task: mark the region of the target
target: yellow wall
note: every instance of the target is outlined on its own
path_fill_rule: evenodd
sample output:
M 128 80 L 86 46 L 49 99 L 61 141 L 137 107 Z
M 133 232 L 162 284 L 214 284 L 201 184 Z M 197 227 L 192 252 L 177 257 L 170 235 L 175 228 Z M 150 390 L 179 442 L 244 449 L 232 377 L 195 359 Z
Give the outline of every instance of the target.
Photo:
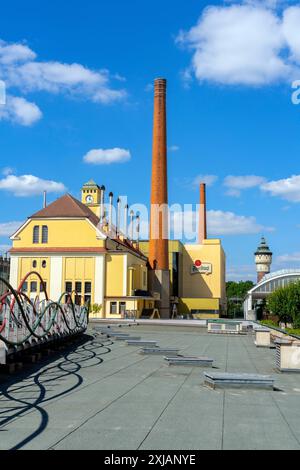
M 91 303 L 94 303 L 95 274 L 95 257 L 63 257 L 63 271 L 61 291 L 65 293 L 66 287 L 66 282 L 72 282 L 72 287 L 75 291 L 75 282 L 82 282 L 82 290 L 81 294 L 83 298 L 85 293 L 84 288 L 85 282 L 91 282 L 91 295 Z
M 199 298 L 180 298 L 179 305 L 179 313 L 188 313 L 192 310 L 213 311 L 218 311 L 219 309 L 220 304 L 219 303 L 219 299 L 205 298 L 207 299 Z
M 104 247 L 105 243 L 103 240 L 98 240 L 97 237 L 96 228 L 85 219 L 81 220 L 70 219 L 54 220 L 45 219 L 41 220 L 31 220 L 27 226 L 21 231 L 17 238 L 13 243 L 13 248 L 25 248 L 34 247 L 38 248 L 57 247 L 66 247 L 70 248 L 75 247 Z M 48 225 L 48 244 L 33 244 L 33 227 L 37 225 L 40 226 L 40 235 L 41 237 L 42 225 Z
M 169 259 L 171 286 L 172 287 L 173 278 L 172 265 L 174 252 L 178 253 L 179 257 L 179 275 L 178 286 L 180 303 L 179 306 L 179 314 L 181 310 L 186 313 L 191 310 L 219 310 L 220 308 L 224 311 L 226 307 L 225 259 L 225 255 L 221 245 L 221 241 L 217 239 L 207 239 L 201 244 L 190 244 L 184 245 L 178 241 L 169 241 Z M 212 263 L 212 274 L 207 275 L 199 273 L 191 274 L 191 269 L 195 260 L 199 259 L 204 263 Z M 144 254 L 148 256 L 149 248 L 149 242 L 140 242 L 140 247 Z
M 222 294 L 221 263 L 222 265 L 221 256 L 221 247 L 220 243 L 217 239 L 213 245 L 212 243 L 206 244 L 206 240 L 203 245 L 185 245 L 183 252 L 183 297 L 198 298 L 200 297 L 205 298 L 221 298 Z M 212 263 L 212 274 L 191 274 L 191 269 L 195 260 L 200 259 L 204 263 Z
M 124 259 L 125 255 L 109 254 L 106 257 L 106 285 L 105 296 L 109 297 L 116 296 L 123 296 L 124 294 L 123 288 L 124 270 Z
M 50 266 L 51 260 L 47 257 L 20 257 L 18 261 L 18 286 L 26 275 L 28 273 L 32 271 L 38 272 L 46 283 L 47 285 L 47 290 L 49 293 L 50 273 Z M 37 294 L 38 296 L 40 293 L 40 282 L 36 275 L 32 275 L 27 279 L 28 285 L 28 289 L 26 293 L 29 294 L 30 292 L 30 281 L 37 281 L 38 285 Z M 38 263 L 36 268 L 32 267 L 35 260 Z M 46 263 L 46 267 L 41 267 L 44 260 Z

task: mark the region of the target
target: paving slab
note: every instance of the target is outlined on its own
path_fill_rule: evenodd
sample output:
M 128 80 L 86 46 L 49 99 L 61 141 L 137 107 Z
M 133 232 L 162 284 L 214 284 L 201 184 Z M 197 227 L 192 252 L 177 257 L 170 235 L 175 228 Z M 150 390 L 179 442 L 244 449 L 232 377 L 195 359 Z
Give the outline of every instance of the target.
M 209 335 L 204 328 L 194 327 L 140 324 L 134 331 L 144 341 L 155 340 L 166 348 L 178 348 L 184 356 L 214 357 L 214 370 L 221 372 L 259 374 L 275 377 L 277 391 L 261 390 L 210 390 L 204 386 L 204 378 L 197 367 L 188 365 L 177 368 L 169 367 L 161 356 L 140 355 L 137 348 L 128 348 L 122 341 L 115 342 L 108 340 L 92 331 L 92 325 L 82 344 L 77 344 L 55 356 L 29 366 L 12 377 L 0 376 L 0 449 L 56 449 L 153 450 L 242 449 L 300 449 L 300 376 L 275 372 L 275 351 L 255 348 L 252 336 L 229 336 Z

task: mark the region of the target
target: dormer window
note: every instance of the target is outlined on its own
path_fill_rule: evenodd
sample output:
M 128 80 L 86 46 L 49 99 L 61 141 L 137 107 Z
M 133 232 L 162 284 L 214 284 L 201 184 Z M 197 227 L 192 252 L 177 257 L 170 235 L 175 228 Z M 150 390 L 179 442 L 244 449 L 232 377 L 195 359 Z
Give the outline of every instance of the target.
M 33 244 L 38 244 L 39 242 L 39 226 L 34 226 L 33 231 Z

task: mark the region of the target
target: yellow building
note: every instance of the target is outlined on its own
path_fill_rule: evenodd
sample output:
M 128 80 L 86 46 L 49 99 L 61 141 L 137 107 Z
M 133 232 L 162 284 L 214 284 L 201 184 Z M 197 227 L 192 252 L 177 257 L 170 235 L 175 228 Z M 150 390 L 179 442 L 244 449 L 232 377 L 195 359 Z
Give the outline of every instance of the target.
M 30 217 L 11 238 L 13 246 L 10 252 L 11 258 L 11 267 L 10 282 L 16 289 L 29 271 L 38 272 L 46 282 L 46 289 L 51 300 L 58 300 L 62 292 L 77 292 L 76 302 L 90 301 L 92 305 L 96 305 L 94 316 L 104 318 L 121 316 L 126 311 L 139 316 L 144 308 L 154 308 L 154 301 L 147 292 L 148 280 L 147 258 L 139 251 L 135 245 L 123 236 L 110 233 L 107 224 L 100 223 L 102 190 L 104 190 L 91 181 L 82 188 L 82 202 L 67 194 Z M 27 280 L 23 289 L 30 298 L 44 298 L 43 289 L 36 275 L 32 274 Z
M 189 313 L 199 317 L 212 318 L 226 313 L 226 296 L 225 273 L 225 254 L 219 239 L 206 239 L 200 244 L 184 244 L 179 241 L 169 241 L 169 261 L 171 284 L 171 301 L 178 302 L 178 312 L 186 314 Z M 140 248 L 147 257 L 149 248 L 149 241 L 139 243 Z
M 81 202 L 68 194 L 62 197 L 29 218 L 12 237 L 10 281 L 13 287 L 17 288 L 28 272 L 33 271 L 39 273 L 46 283 L 46 289 L 50 299 L 56 301 L 63 292 L 72 293 L 77 302 L 90 302 L 92 306 L 92 316 L 103 318 L 122 317 L 126 312 L 140 317 L 145 310 L 150 311 L 159 306 L 158 293 L 149 292 L 148 275 L 148 262 L 149 242 L 143 241 L 138 245 L 127 238 L 111 223 L 112 217 L 107 213 L 104 201 L 105 188 L 97 185 L 93 180 L 82 187 L 82 198 Z M 226 311 L 225 276 L 225 255 L 219 239 L 204 239 L 201 244 L 184 244 L 179 241 L 169 241 L 169 258 L 171 289 L 171 310 L 175 304 L 179 314 L 191 314 L 201 317 L 217 317 Z M 32 274 L 26 281 L 23 290 L 31 298 L 44 298 L 43 288 L 36 275 Z M 112 192 L 110 196 L 109 213 L 112 205 Z

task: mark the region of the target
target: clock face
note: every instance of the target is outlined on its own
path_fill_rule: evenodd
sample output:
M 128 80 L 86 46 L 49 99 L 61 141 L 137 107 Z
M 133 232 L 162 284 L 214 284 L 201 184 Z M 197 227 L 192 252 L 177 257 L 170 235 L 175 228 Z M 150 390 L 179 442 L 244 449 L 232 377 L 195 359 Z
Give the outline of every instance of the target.
M 93 197 L 90 195 L 89 194 L 86 198 L 86 202 L 89 204 L 92 204 L 93 202 Z

